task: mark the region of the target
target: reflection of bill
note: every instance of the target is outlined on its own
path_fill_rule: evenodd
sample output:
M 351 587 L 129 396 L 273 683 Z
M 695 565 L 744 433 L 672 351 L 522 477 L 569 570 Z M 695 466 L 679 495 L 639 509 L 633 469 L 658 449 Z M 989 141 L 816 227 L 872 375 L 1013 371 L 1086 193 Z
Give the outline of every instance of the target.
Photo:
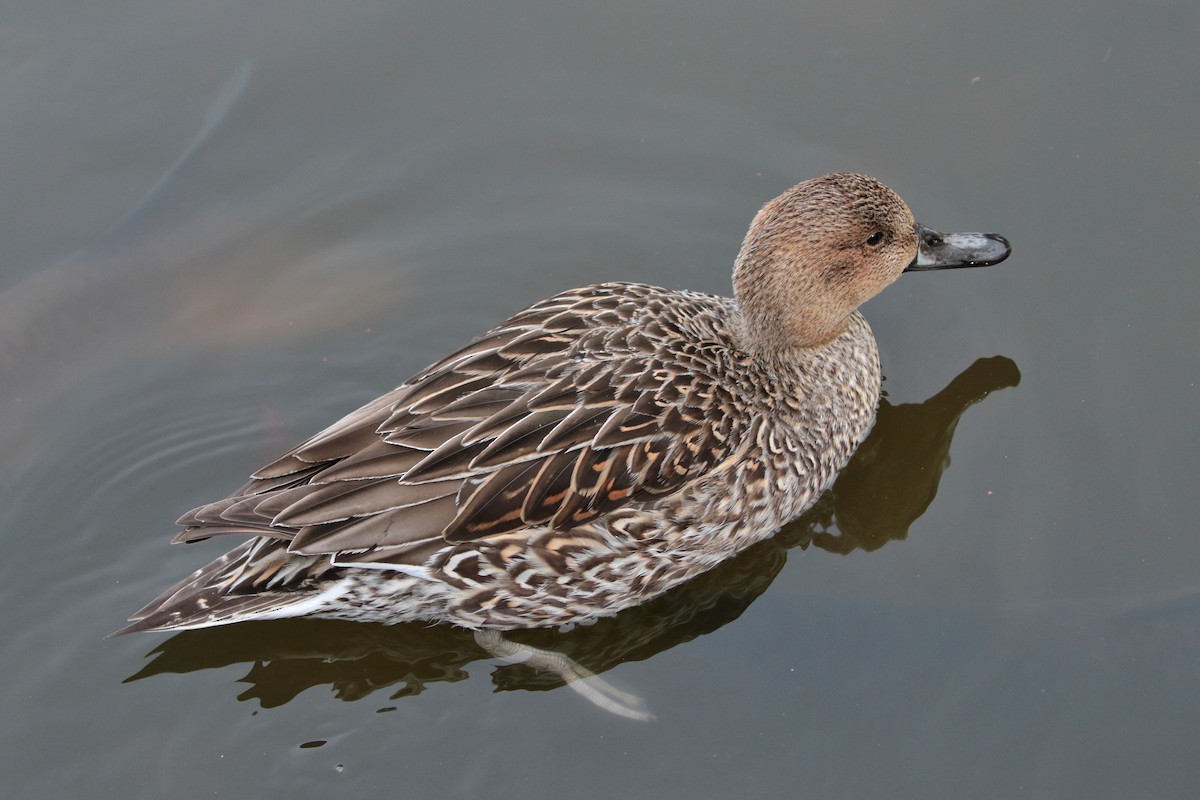
M 545 630 L 513 632 L 513 639 L 560 652 L 598 674 L 626 661 L 639 661 L 716 629 L 735 619 L 769 586 L 784 564 L 790 547 L 813 545 L 833 552 L 874 551 L 893 539 L 902 539 L 932 501 L 949 458 L 951 439 L 963 412 L 993 391 L 1018 385 L 1020 374 L 1013 360 L 1000 356 L 977 360 L 937 394 L 923 403 L 894 405 L 883 399 L 874 428 L 830 489 L 817 504 L 775 536 L 655 600 L 567 633 Z M 299 620 L 285 620 L 188 631 L 175 635 L 154 649 L 155 659 L 129 680 L 170 672 L 186 672 L 246 662 L 254 665 L 242 681 L 251 685 L 239 699 L 257 699 L 266 707 L 282 705 L 307 688 L 328 683 L 342 699 L 357 700 L 381 688 L 402 684 L 392 698 L 420 693 L 427 683 L 466 679 L 465 665 L 483 656 L 469 631 L 446 625 L 405 624 L 389 627 L 370 624 Z M 563 685 L 561 678 L 518 664 L 498 668 L 492 678 L 500 689 L 548 689 Z
M 978 360 L 941 391 L 921 404 L 891 405 L 885 397 L 879 406 L 875 427 L 819 504 L 797 522 L 820 519 L 828 529 L 831 517 L 837 532 L 808 533 L 815 527 L 812 523 L 802 526 L 814 545 L 830 552 L 848 553 L 855 549 L 874 551 L 893 539 L 904 539 L 911 524 L 925 512 L 936 494 L 943 471 L 950 463 L 949 449 L 955 428 L 963 412 L 993 391 L 1018 385 L 1021 376 L 1013 360 L 999 356 Z

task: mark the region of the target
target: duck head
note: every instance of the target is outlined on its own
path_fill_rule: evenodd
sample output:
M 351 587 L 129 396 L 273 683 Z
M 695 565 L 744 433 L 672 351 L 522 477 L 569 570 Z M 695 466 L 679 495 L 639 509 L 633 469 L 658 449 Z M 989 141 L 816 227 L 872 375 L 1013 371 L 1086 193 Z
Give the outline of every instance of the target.
M 754 218 L 735 263 L 734 288 L 741 314 L 739 334 L 743 348 L 752 353 L 778 352 L 820 345 L 842 333 L 852 312 L 905 272 L 991 265 L 1004 260 L 1011 252 L 1008 241 L 997 234 L 941 234 L 916 222 L 907 205 L 888 187 L 871 177 L 838 172 L 802 182 L 766 204 Z

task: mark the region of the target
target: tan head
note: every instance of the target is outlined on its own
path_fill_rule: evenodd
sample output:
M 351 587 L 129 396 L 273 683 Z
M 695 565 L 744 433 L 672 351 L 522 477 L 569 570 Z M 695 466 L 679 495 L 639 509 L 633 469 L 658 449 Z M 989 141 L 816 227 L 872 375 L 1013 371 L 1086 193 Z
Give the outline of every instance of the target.
M 753 352 L 778 351 L 821 344 L 841 333 L 851 312 L 895 280 L 913 261 L 918 249 L 917 225 L 908 207 L 892 190 L 873 178 L 856 174 L 838 173 L 804 181 L 766 204 L 753 220 L 735 264 L 734 288 L 742 313 L 742 346 Z

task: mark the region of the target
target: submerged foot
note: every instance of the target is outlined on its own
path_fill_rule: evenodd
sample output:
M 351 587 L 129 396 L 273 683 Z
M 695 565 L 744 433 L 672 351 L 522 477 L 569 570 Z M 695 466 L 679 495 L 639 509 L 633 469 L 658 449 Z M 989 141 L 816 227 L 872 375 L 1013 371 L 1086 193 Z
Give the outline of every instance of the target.
M 618 689 L 597 675 L 565 655 L 561 653 L 507 640 L 497 630 L 478 630 L 473 634 L 477 644 L 495 658 L 511 663 L 526 663 L 538 670 L 549 672 L 561 678 L 568 686 L 598 707 L 622 717 L 643 721 L 655 720 L 655 716 L 646 710 L 644 701 L 638 696 Z

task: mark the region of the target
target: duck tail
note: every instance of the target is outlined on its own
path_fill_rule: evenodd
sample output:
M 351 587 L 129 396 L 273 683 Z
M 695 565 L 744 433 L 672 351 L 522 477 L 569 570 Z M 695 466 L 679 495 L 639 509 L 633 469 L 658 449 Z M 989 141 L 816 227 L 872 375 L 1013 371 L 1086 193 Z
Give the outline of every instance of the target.
M 104 638 L 109 638 L 134 632 L 187 630 L 219 626 L 254 619 L 271 619 L 302 616 L 311 612 L 329 585 L 315 579 L 331 568 L 328 559 L 298 557 L 287 553 L 285 541 L 264 537 L 258 537 L 242 544 L 201 568 L 164 592 L 129 618 L 129 624 Z

